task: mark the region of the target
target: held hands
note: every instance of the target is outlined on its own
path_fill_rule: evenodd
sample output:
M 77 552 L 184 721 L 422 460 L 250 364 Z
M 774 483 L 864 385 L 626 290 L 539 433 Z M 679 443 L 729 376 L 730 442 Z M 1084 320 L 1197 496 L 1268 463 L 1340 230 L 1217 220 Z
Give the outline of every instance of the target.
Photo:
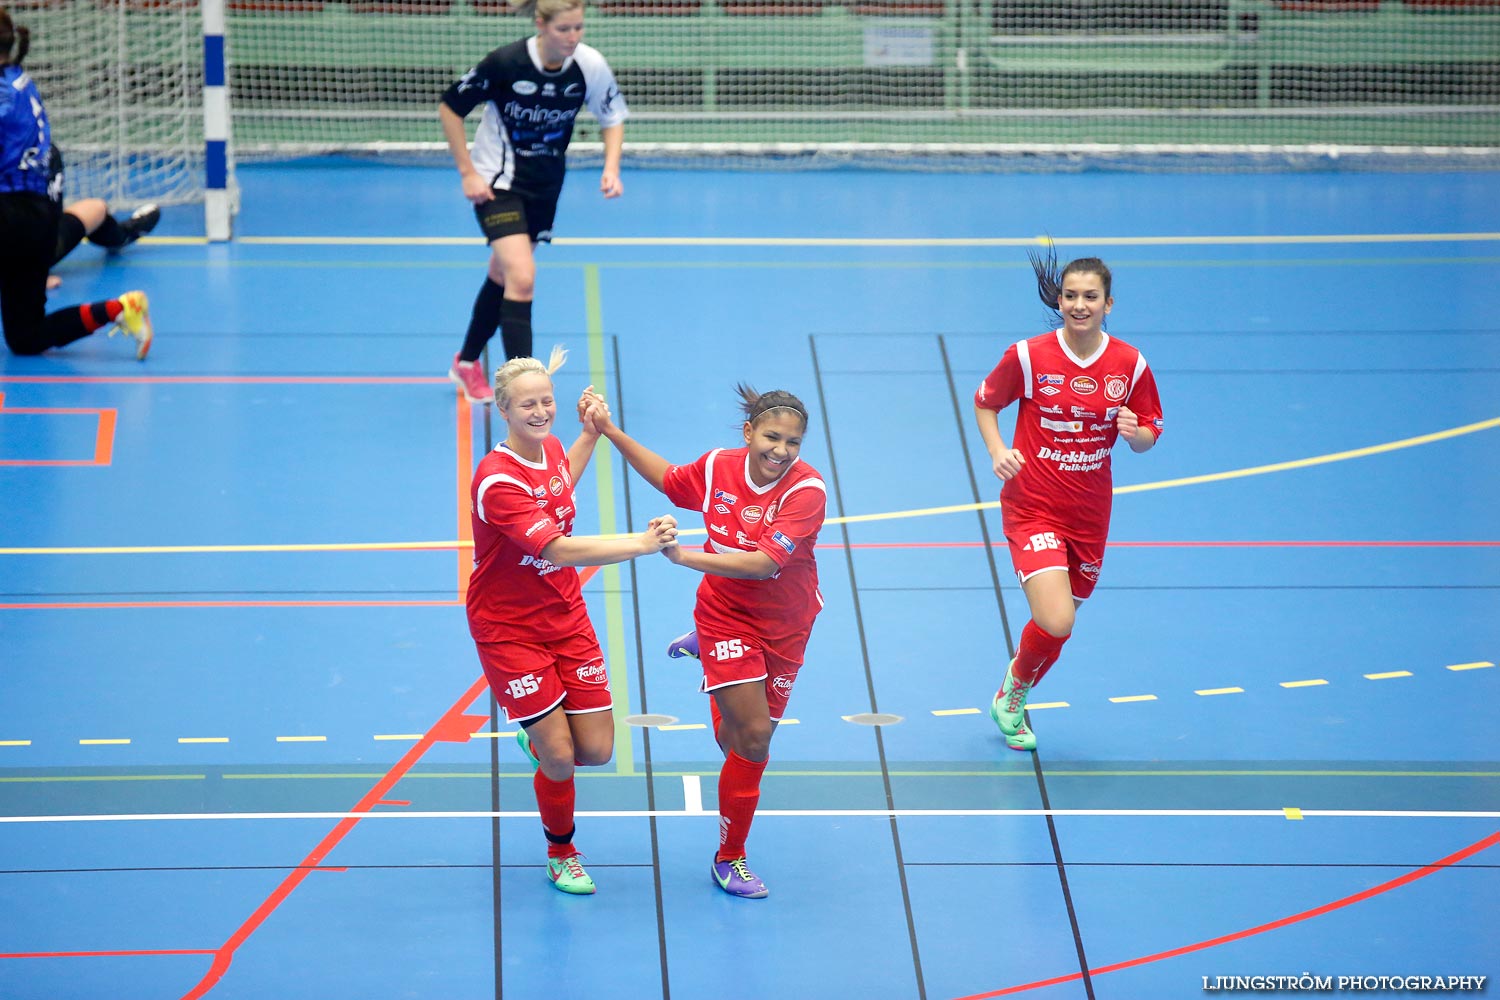
M 595 391 L 591 384 L 584 391 L 578 403 L 578 415 L 586 433 L 597 434 L 604 434 L 613 427 L 610 413 L 607 403 L 602 395 Z
M 618 197 L 623 194 L 623 186 L 617 172 L 605 171 L 601 174 L 600 191 L 606 199 Z
M 493 199 L 493 192 L 489 184 L 476 172 L 471 172 L 462 175 L 462 187 L 464 195 L 471 203 L 477 206 Z
M 676 551 L 678 529 L 675 518 L 671 515 L 663 515 L 649 521 L 647 530 L 640 535 L 645 553 Z
M 1002 481 L 1008 481 L 1018 474 L 1025 462 L 1025 458 L 1019 450 L 1013 449 L 1002 449 L 998 455 L 992 456 L 993 473 Z

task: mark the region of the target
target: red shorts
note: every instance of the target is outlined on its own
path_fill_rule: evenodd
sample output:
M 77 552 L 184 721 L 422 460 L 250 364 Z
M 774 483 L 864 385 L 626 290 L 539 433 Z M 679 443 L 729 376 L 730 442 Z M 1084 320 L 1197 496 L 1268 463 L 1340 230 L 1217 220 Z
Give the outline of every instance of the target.
M 607 711 L 612 708 L 612 699 L 602 651 L 596 638 L 590 631 L 543 645 L 520 642 L 476 642 L 479 657 L 487 682 L 510 723 L 525 723 L 533 721 L 560 705 L 568 715 Z
M 733 632 L 720 628 L 705 629 L 700 623 L 698 630 L 700 654 L 704 677 L 700 690 L 707 692 L 739 683 L 764 681 L 771 720 L 779 722 L 784 715 L 796 677 L 802 665 L 810 630 L 771 643 L 745 632 Z
M 1013 566 L 1021 583 L 1040 572 L 1064 570 L 1068 572 L 1072 597 L 1076 600 L 1086 600 L 1092 593 L 1099 579 L 1106 545 L 1105 538 L 1094 539 L 1071 537 L 1054 523 L 1040 520 L 1018 518 L 1014 521 L 1005 518 L 1004 530 L 1008 542 Z

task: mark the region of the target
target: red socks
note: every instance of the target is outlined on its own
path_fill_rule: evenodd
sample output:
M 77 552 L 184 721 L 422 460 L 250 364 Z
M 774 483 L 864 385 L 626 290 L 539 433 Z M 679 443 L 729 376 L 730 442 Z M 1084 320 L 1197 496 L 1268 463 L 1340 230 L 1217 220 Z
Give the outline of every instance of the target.
M 122 304 L 116 299 L 79 306 L 79 311 L 82 323 L 86 332 L 92 333 L 101 327 L 114 321 L 123 309 Z
M 572 856 L 576 851 L 571 842 L 574 826 L 576 788 L 573 776 L 562 782 L 552 782 L 539 767 L 534 776 L 534 788 L 544 830 L 549 842 L 548 855 L 553 858 Z
M 1012 676 L 1019 683 L 1035 684 L 1058 658 L 1063 645 L 1070 636 L 1055 637 L 1038 627 L 1034 621 L 1028 621 L 1022 632 L 1014 664 L 1010 668 Z
M 719 779 L 718 793 L 720 820 L 720 848 L 715 858 L 719 861 L 730 861 L 745 855 L 745 845 L 760 795 L 760 782 L 768 761 L 751 762 L 731 750 L 727 754 Z

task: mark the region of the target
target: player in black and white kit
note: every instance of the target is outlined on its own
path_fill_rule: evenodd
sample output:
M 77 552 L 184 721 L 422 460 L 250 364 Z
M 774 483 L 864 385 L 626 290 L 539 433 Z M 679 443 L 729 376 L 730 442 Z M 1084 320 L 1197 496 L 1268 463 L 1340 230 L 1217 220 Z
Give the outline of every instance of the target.
M 512 8 L 534 18 L 537 34 L 494 50 L 446 91 L 438 108 L 444 135 L 461 176 L 464 196 L 474 204 L 477 220 L 491 248 L 487 278 L 476 299 L 465 341 L 448 374 L 471 402 L 490 402 L 494 395 L 478 358 L 499 325 L 507 360 L 532 354 L 531 311 L 535 280 L 534 246 L 551 239 L 554 215 L 566 172 L 566 152 L 577 116 L 585 105 L 599 122 L 605 151 L 599 191 L 608 199 L 622 194 L 619 169 L 627 107 L 605 58 L 583 42 L 583 0 L 528 0 Z M 482 104 L 484 108 L 472 148 L 468 146 L 463 119 Z

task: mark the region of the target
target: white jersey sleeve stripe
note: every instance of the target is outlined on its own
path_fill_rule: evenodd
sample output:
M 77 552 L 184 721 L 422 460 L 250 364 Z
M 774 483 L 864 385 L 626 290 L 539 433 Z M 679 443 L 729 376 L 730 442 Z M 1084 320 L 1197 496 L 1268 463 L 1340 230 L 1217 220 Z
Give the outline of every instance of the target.
M 706 514 L 709 510 L 714 489 L 713 482 L 713 474 L 715 462 L 723 449 L 715 449 L 709 453 L 705 465 L 705 485 L 703 501 L 701 511 Z
M 476 511 L 482 522 L 489 523 L 484 513 L 484 497 L 486 492 L 490 487 L 502 482 L 516 485 L 529 495 L 531 494 L 531 486 L 511 476 L 503 474 L 496 474 L 485 478 L 480 484 L 476 491 Z
M 826 485 L 821 479 L 815 478 L 807 478 L 795 484 L 786 491 L 781 498 L 780 503 L 784 504 L 789 497 L 798 490 L 806 487 L 815 488 L 823 492 L 826 499 Z
M 1029 352 L 1029 346 L 1027 341 L 1023 340 L 1016 343 L 1018 361 L 1020 366 L 1023 380 L 1023 396 L 1028 399 L 1033 398 L 1033 386 L 1032 367 Z
M 1139 384 L 1141 377 L 1146 370 L 1148 366 L 1143 354 L 1137 353 L 1136 363 L 1131 381 L 1131 396 Z M 1127 396 L 1127 403 L 1129 396 Z

